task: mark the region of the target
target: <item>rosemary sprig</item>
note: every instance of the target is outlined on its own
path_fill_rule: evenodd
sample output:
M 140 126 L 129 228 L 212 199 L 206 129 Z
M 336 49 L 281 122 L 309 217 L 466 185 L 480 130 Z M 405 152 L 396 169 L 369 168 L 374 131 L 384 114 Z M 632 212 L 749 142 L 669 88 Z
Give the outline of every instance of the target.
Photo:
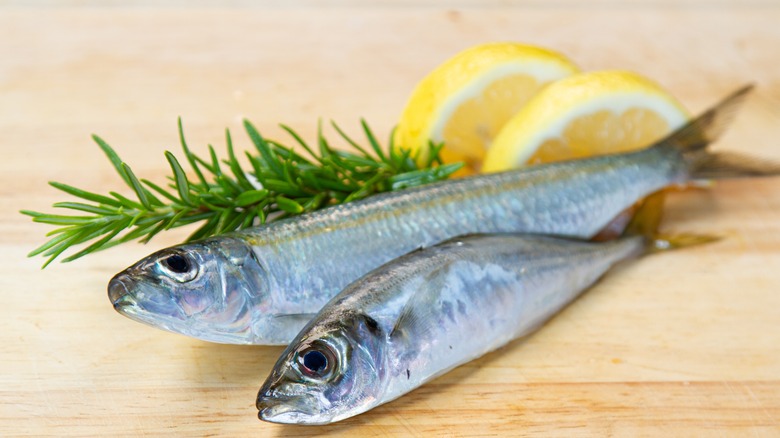
M 419 166 L 410 156 L 409 151 L 399 151 L 393 147 L 391 136 L 388 152 L 384 151 L 366 122 L 361 120 L 363 132 L 372 151 L 368 151 L 348 136 L 333 122 L 334 130 L 355 150 L 347 151 L 331 148 L 319 125 L 316 151 L 288 126 L 281 126 L 305 152 L 308 158 L 292 148 L 272 140 L 264 139 L 251 123 L 245 120 L 244 126 L 255 148 L 254 153 L 245 152 L 251 168 L 247 170 L 240 164 L 234 149 L 230 132 L 226 130 L 227 159 L 220 159 L 210 144 L 208 158 L 200 157 L 191 151 L 185 140 L 181 120 L 178 126 L 182 151 L 195 177 L 188 176 L 175 156 L 166 150 L 165 155 L 172 172 L 167 184 L 161 185 L 137 177 L 131 169 L 103 139 L 93 134 L 93 139 L 104 152 L 119 175 L 132 191 L 136 199 L 114 192 L 102 195 L 57 182 L 50 182 L 50 186 L 81 199 L 77 202 L 56 202 L 53 207 L 69 210 L 71 214 L 54 214 L 25 210 L 20 213 L 31 216 L 33 221 L 59 226 L 47 234 L 49 240 L 28 254 L 29 257 L 40 255 L 47 258 L 43 268 L 75 245 L 89 244 L 61 261 L 68 262 L 94 252 L 133 240 L 145 243 L 162 231 L 195 223 L 203 223 L 186 240 L 191 241 L 362 198 L 377 193 L 420 185 L 447 178 L 461 167 L 462 163 L 442 164 L 439 158 L 440 145 L 432 145 L 431 159 Z

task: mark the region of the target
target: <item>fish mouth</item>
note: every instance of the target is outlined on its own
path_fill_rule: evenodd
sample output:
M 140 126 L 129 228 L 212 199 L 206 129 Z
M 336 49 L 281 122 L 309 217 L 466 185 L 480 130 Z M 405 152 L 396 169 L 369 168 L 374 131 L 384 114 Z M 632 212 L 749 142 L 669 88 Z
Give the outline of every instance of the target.
M 310 414 L 299 408 L 294 398 L 290 397 L 258 397 L 256 405 L 259 411 L 258 418 L 262 421 L 285 424 L 293 424 L 300 423 L 300 417 L 305 417 Z
M 144 304 L 137 299 L 134 293 L 131 293 L 130 287 L 133 283 L 128 284 L 128 276 L 120 274 L 113 278 L 110 282 L 108 288 L 108 294 L 115 311 L 135 321 L 155 327 L 161 328 L 178 334 L 182 331 L 173 329 L 180 324 L 179 309 L 174 314 L 158 312 L 151 312 L 145 308 Z
M 314 414 L 302 410 L 291 404 L 275 404 L 262 408 L 258 413 L 258 418 L 263 421 L 272 423 L 283 424 L 318 425 L 327 424 L 331 422 L 329 419 L 320 418 Z
M 116 311 L 132 319 L 155 326 L 160 324 L 161 320 L 174 323 L 182 319 L 183 312 L 180 306 L 172 302 L 156 303 L 149 300 L 148 296 L 160 293 L 155 290 L 138 293 L 138 280 L 128 273 L 120 273 L 112 278 L 107 287 L 109 299 Z
M 282 424 L 324 424 L 329 422 L 328 420 L 319 418 L 319 414 L 312 404 L 315 398 L 314 396 L 307 394 L 290 395 L 282 394 L 272 390 L 266 390 L 259 393 L 257 398 L 256 405 L 258 411 L 258 418 L 263 421 Z
M 305 413 L 299 410 L 291 404 L 286 403 L 283 400 L 273 399 L 264 400 L 258 399 L 257 406 L 259 410 L 258 417 L 262 421 L 285 424 L 293 424 L 297 421 L 290 421 L 290 417 L 297 416 Z
M 128 277 L 124 274 L 118 274 L 111 279 L 108 286 L 108 296 L 115 309 L 119 310 L 119 308 L 127 302 L 127 298 L 130 297 L 128 288 L 126 283 Z

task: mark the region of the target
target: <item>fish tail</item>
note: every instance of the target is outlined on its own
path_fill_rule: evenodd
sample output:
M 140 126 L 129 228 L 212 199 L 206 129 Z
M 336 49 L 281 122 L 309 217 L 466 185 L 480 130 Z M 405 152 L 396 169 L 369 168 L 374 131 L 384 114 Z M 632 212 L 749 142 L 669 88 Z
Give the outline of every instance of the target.
M 734 153 L 714 152 L 708 150 L 708 146 L 718 139 L 734 119 L 736 114 L 748 95 L 754 89 L 753 85 L 747 85 L 734 92 L 719 103 L 663 140 L 657 143 L 655 147 L 665 149 L 672 149 L 681 154 L 686 164 L 687 174 L 687 179 L 691 180 L 780 175 L 780 163 L 773 162 L 759 158 Z
M 780 175 L 780 163 L 755 157 L 729 152 L 713 152 L 707 148 L 718 139 L 732 121 L 745 99 L 754 87 L 747 85 L 736 91 L 698 117 L 654 145 L 648 150 L 655 150 L 669 157 L 674 157 L 675 162 L 682 157 L 681 181 L 702 180 L 741 177 Z M 645 252 L 655 252 L 698 245 L 720 240 L 718 236 L 694 234 L 667 234 L 658 232 L 663 213 L 664 192 L 660 191 L 650 195 L 622 213 L 593 239 L 597 241 L 610 240 L 618 236 L 643 236 L 646 244 Z

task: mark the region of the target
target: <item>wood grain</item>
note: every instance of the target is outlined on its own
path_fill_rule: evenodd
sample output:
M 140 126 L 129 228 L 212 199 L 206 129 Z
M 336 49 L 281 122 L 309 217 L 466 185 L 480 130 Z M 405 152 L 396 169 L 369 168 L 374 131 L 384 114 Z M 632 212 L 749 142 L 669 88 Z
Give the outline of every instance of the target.
M 176 118 L 182 115 L 190 144 L 201 153 L 209 142 L 222 149 L 225 126 L 231 129 L 240 147 L 249 147 L 239 121 L 249 117 L 267 136 L 281 138 L 280 121 L 313 138 L 318 117 L 333 118 L 356 134 L 358 117 L 365 117 L 379 133 L 389 133 L 413 85 L 430 69 L 460 49 L 489 40 L 516 40 L 547 46 L 568 54 L 585 69 L 623 68 L 639 71 L 659 81 L 696 112 L 745 82 L 756 82 L 758 90 L 720 146 L 780 159 L 780 60 L 780 6 L 776 2 L 688 1 L 575 2 L 507 1 L 352 2 L 195 2 L 197 7 L 184 7 L 181 2 L 140 2 L 131 7 L 119 2 L 5 2 L 0 8 L 0 230 L 0 313 L 0 435 L 71 436 L 309 436 L 541 435 L 546 436 L 780 436 L 780 179 L 727 181 L 710 190 L 673 194 L 665 223 L 670 230 L 721 233 L 727 238 L 711 246 L 649 257 L 618 269 L 533 336 L 459 368 L 403 398 L 340 424 L 321 428 L 276 426 L 258 421 L 252 401 L 281 348 L 212 345 L 144 327 L 114 313 L 104 293 L 107 280 L 120 269 L 153 250 L 180 241 L 188 230 L 163 236 L 148 246 L 130 245 L 73 263 L 39 270 L 41 260 L 26 259 L 24 254 L 42 242 L 45 228 L 16 213 L 21 208 L 44 210 L 63 197 L 45 184 L 51 179 L 99 191 L 122 188 L 88 134 L 97 133 L 113 144 L 139 175 L 159 181 L 166 172 L 163 149 L 176 149 Z

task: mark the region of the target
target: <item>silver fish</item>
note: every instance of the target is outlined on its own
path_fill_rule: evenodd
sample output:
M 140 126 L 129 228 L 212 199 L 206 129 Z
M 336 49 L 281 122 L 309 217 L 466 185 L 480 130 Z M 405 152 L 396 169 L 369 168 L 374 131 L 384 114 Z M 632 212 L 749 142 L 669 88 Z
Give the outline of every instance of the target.
M 604 243 L 597 243 L 531 235 L 483 235 L 460 238 L 404 256 L 373 271 L 349 286 L 326 305 L 283 352 L 258 394 L 257 403 L 260 419 L 272 422 L 300 424 L 327 424 L 360 414 L 409 392 L 435 377 L 532 332 L 597 280 L 618 261 L 643 253 L 647 240 L 642 237 L 624 238 Z
M 242 344 L 287 344 L 330 298 L 367 272 L 410 251 L 465 234 L 520 232 L 590 238 L 619 213 L 643 197 L 667 186 L 684 183 L 693 178 L 778 173 L 778 168 L 765 169 L 739 160 L 725 162 L 706 150 L 707 143 L 717 138 L 750 88 L 745 88 L 727 98 L 722 103 L 662 141 L 642 151 L 553 164 L 455 180 L 380 195 L 199 242 L 175 246 L 150 255 L 112 278 L 107 293 L 116 310 L 132 319 L 176 333 L 215 342 Z

